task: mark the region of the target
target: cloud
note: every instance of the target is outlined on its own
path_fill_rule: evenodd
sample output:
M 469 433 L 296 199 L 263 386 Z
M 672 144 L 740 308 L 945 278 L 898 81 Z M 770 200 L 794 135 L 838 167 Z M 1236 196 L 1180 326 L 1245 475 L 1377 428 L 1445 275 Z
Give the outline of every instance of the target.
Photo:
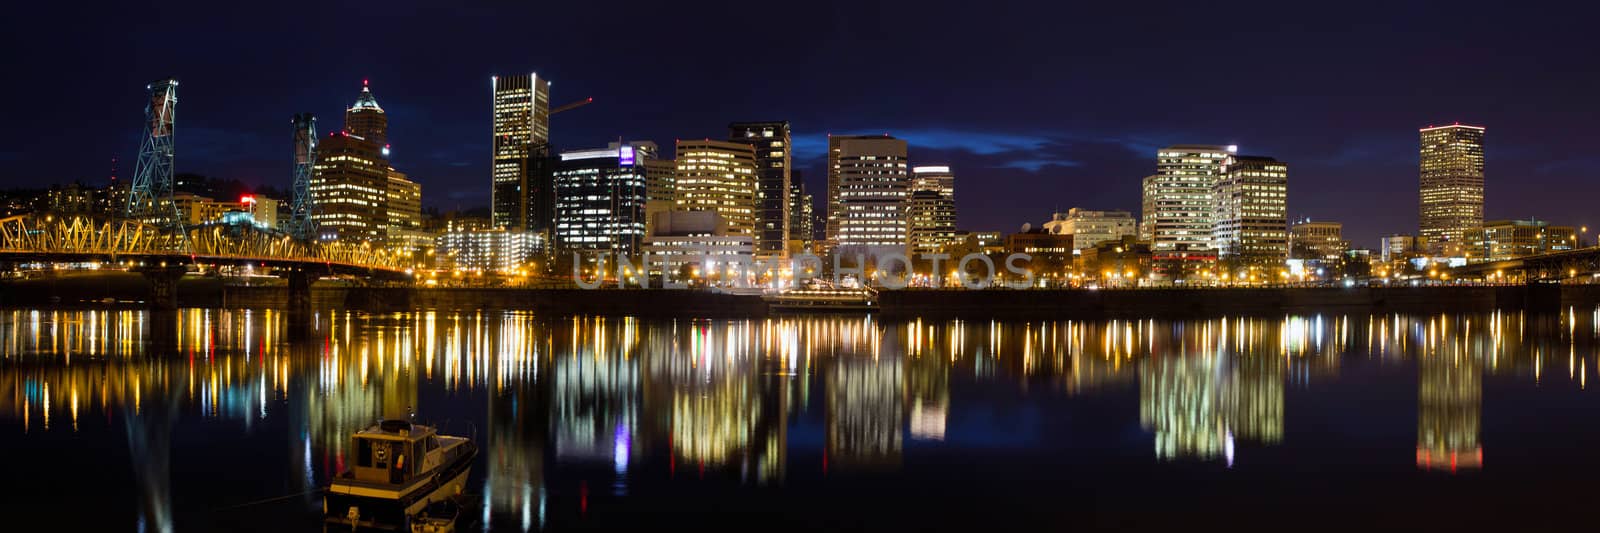
M 876 132 L 850 131 L 837 133 L 843 135 L 880 134 L 886 133 L 907 141 L 914 162 L 929 152 L 961 152 L 982 157 L 987 168 L 1019 169 L 1035 172 L 1055 167 L 1080 167 L 1086 163 L 1073 155 L 1079 147 L 1093 146 L 1097 151 L 1111 146 L 1139 154 L 1153 154 L 1157 148 L 1167 143 L 1150 139 L 1156 135 L 1109 136 L 1059 131 L 1022 133 L 986 130 L 963 130 L 943 128 L 910 128 Z M 801 160 L 823 160 L 827 149 L 827 134 L 797 133 L 793 140 L 795 157 Z

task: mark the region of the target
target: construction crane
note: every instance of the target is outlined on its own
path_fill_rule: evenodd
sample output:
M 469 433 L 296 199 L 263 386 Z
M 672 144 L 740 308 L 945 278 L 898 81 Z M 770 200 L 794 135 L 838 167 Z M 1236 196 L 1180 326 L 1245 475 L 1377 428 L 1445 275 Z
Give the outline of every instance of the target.
M 593 102 L 593 98 L 592 97 L 570 103 L 551 109 L 548 114 L 551 115 L 570 110 L 587 105 Z

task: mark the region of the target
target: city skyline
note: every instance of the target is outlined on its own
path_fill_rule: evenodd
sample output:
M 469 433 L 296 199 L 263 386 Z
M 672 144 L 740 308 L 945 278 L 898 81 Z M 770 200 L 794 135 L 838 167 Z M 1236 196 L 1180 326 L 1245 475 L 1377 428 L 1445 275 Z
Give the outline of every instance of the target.
M 1161 146 L 1186 143 L 1238 144 L 1296 165 L 1289 217 L 1344 221 L 1352 245 L 1372 248 L 1382 235 L 1416 231 L 1415 167 L 1415 128 L 1458 121 L 1495 128 L 1495 139 L 1487 151 L 1486 219 L 1536 218 L 1589 226 L 1580 201 L 1549 202 L 1540 190 L 1587 190 L 1585 138 L 1561 134 L 1561 125 L 1580 122 L 1588 112 L 1578 98 L 1597 83 L 1588 76 L 1528 72 L 1510 62 L 1516 51 L 1583 55 L 1594 47 L 1558 27 L 1512 41 L 1502 31 L 1483 31 L 1475 41 L 1457 37 L 1490 24 L 1473 16 L 1455 15 L 1449 32 L 1408 24 L 1420 14 L 1403 12 L 1354 41 L 1335 38 L 1322 45 L 1284 30 L 1252 29 L 1221 40 L 1279 37 L 1288 51 L 1310 52 L 1310 60 L 1280 67 L 1295 83 L 1251 85 L 1202 80 L 1179 88 L 1148 89 L 1127 67 L 1188 45 L 1181 39 L 1155 39 L 1149 51 L 1121 51 L 1078 45 L 1136 27 L 1132 13 L 1088 12 L 1101 26 L 1076 38 L 1048 47 L 1037 37 L 1010 37 L 1005 44 L 1060 52 L 1036 56 L 1038 64 L 963 62 L 960 78 L 945 88 L 886 81 L 853 91 L 820 91 L 816 82 L 795 80 L 818 54 L 847 59 L 823 73 L 846 74 L 865 69 L 865 59 L 851 59 L 849 46 L 875 41 L 862 30 L 894 9 L 869 9 L 867 18 L 796 7 L 792 22 L 751 18 L 777 24 L 817 23 L 829 39 L 824 51 L 797 51 L 821 38 L 799 37 L 777 69 L 718 74 L 690 64 L 672 90 L 661 95 L 602 76 L 596 56 L 627 45 L 584 38 L 569 41 L 596 49 L 575 55 L 535 46 L 475 55 L 465 51 L 497 42 L 494 35 L 469 35 L 433 53 L 386 35 L 331 51 L 316 36 L 294 46 L 321 49 L 319 55 L 258 50 L 255 64 L 238 65 L 226 55 L 273 20 L 199 19 L 174 8 L 173 28 L 202 35 L 237 35 L 213 50 L 188 50 L 176 45 L 140 44 L 140 61 L 79 55 L 132 34 L 99 20 L 66 31 L 68 66 L 19 57 L 17 73 L 59 82 L 53 90 L 31 96 L 46 111 L 19 110 L 17 131 L 51 131 L 51 124 L 74 123 L 74 156 L 66 157 L 44 137 L 16 140 L 0 153 L 0 187 L 105 179 L 116 155 L 121 177 L 133 174 L 141 86 L 160 76 L 174 74 L 185 82 L 177 170 L 281 187 L 290 182 L 281 133 L 283 118 L 307 109 L 326 119 L 340 115 L 352 83 L 370 78 L 396 121 L 416 125 L 394 132 L 394 160 L 429 190 L 426 205 L 447 208 L 488 206 L 489 188 L 445 185 L 487 181 L 489 112 L 483 96 L 494 73 L 536 72 L 553 80 L 551 105 L 595 96 L 596 104 L 551 120 L 557 149 L 601 146 L 619 136 L 667 145 L 679 138 L 722 138 L 731 121 L 777 119 L 793 123 L 794 159 L 810 191 L 823 192 L 826 134 L 888 133 L 909 142 L 911 160 L 947 163 L 975 186 L 962 188 L 962 226 L 967 229 L 1013 231 L 1024 222 L 1037 225 L 1069 207 L 1139 211 L 1139 180 L 1152 171 L 1149 155 Z M 926 68 L 950 47 L 916 38 L 902 69 Z M 774 86 L 761 98 L 731 94 L 719 85 L 736 75 Z M 445 20 L 515 19 L 515 9 L 444 14 Z M 1052 65 L 1093 53 L 1104 56 L 1072 74 L 1047 73 Z M 1447 94 L 1430 89 L 1470 79 L 1478 71 L 1524 73 L 1468 84 Z M 1289 52 L 1258 49 L 1230 50 L 1238 61 L 1275 59 Z M 955 21 L 955 13 L 934 4 L 915 17 L 920 22 Z M 1307 23 L 1327 32 L 1357 24 L 1353 14 Z M 1383 73 L 1382 79 L 1335 80 L 1320 71 Z M 1508 12 L 1493 23 L 1515 27 L 1535 23 L 1524 15 Z M 585 26 L 578 24 L 537 38 L 546 47 Z M 1571 102 L 1578 113 L 1551 114 L 1560 102 Z M 971 29 L 983 34 L 987 15 L 977 14 Z M 29 6 L 39 17 L 61 16 L 44 6 Z M 13 38 L 39 36 L 38 29 L 19 28 Z M 398 19 L 388 22 L 402 30 L 417 23 Z M 1179 72 L 1199 68 L 1180 61 Z M 1389 56 L 1384 47 L 1410 51 Z M 683 15 L 651 12 L 667 20 Z M 650 74 L 668 66 L 648 64 Z

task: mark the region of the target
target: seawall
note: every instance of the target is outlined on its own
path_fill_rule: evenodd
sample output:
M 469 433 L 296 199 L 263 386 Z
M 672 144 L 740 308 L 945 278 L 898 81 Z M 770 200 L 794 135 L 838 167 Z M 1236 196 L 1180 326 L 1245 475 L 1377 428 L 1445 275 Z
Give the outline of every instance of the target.
M 1072 319 L 1229 316 L 1242 315 L 1268 316 L 1295 313 L 1426 313 L 1479 312 L 1497 309 L 1554 312 L 1570 306 L 1589 307 L 1600 305 L 1600 285 L 1501 286 L 1101 290 L 905 290 L 880 292 L 880 315 L 887 319 Z M 325 281 L 312 286 L 311 303 L 314 308 L 393 312 L 418 310 L 465 311 L 484 309 L 518 309 L 553 314 L 631 315 L 653 317 L 765 317 L 769 311 L 760 297 L 685 290 L 430 288 L 355 286 Z M 125 272 L 69 272 L 45 277 L 0 280 L 0 307 L 143 307 L 150 294 L 150 284 L 139 275 Z M 179 304 L 185 307 L 288 308 L 288 291 L 282 283 L 251 286 L 229 284 L 220 279 L 190 276 L 178 285 Z

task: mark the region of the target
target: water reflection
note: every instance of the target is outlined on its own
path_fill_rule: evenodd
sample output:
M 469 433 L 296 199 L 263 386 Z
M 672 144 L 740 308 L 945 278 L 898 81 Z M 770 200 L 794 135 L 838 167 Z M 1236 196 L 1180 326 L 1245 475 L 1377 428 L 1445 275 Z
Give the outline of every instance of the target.
M 8 311 L 0 312 L 0 418 L 20 426 L 20 439 L 98 425 L 125 431 L 144 530 L 167 531 L 173 523 L 171 463 L 174 429 L 195 420 L 231 421 L 248 433 L 262 421 L 282 416 L 291 431 L 278 437 L 292 470 L 259 491 L 310 491 L 344 466 L 348 433 L 375 419 L 419 412 L 452 433 L 472 434 L 482 441 L 483 522 L 494 528 L 537 529 L 546 523 L 554 479 L 569 471 L 586 480 L 582 490 L 627 499 L 640 479 L 724 480 L 753 485 L 781 485 L 795 469 L 882 475 L 914 466 L 907 445 L 950 446 L 1005 421 L 1008 414 L 968 410 L 980 390 L 1001 388 L 1027 395 L 1076 397 L 1136 389 L 1137 419 L 1154 461 L 1203 461 L 1234 465 L 1243 446 L 1279 446 L 1292 438 L 1290 394 L 1337 380 L 1352 359 L 1416 371 L 1416 466 L 1420 471 L 1482 468 L 1484 383 L 1490 375 L 1528 383 L 1562 379 L 1582 390 L 1596 341 L 1596 312 L 1572 310 L 1562 315 L 1317 316 L 1186 321 L 880 323 L 872 317 L 648 322 L 625 318 L 545 318 L 526 313 L 317 314 L 305 341 L 288 342 L 285 315 L 271 311 L 188 310 L 158 317 L 142 311 Z M 791 443 L 793 431 L 818 421 L 821 439 Z M 1564 364 L 1567 371 L 1551 375 L 1547 366 Z

